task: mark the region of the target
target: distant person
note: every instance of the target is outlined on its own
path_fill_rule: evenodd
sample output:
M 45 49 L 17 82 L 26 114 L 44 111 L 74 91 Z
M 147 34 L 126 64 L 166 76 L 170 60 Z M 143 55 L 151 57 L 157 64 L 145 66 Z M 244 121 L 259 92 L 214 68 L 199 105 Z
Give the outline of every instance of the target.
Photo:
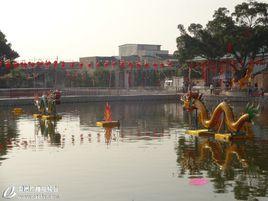
M 209 86 L 210 90 L 210 93 L 212 96 L 214 88 L 213 84 L 210 84 L 210 88 Z

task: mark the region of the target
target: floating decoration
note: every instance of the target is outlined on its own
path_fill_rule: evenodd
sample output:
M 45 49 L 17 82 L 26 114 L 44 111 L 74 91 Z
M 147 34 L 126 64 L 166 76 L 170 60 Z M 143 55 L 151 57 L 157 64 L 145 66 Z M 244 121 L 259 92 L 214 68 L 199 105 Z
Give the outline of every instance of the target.
M 251 122 L 259 112 L 259 108 L 252 105 L 248 105 L 243 115 L 241 115 L 236 121 L 234 118 L 234 114 L 231 108 L 228 103 L 224 101 L 219 104 L 211 113 L 211 117 L 210 118 L 206 107 L 202 100 L 202 94 L 189 92 L 182 97 L 183 105 L 185 109 L 190 112 L 196 109 L 196 113 L 199 112 L 198 118 L 199 122 L 204 128 L 199 130 L 189 130 L 185 132 L 188 134 L 200 136 L 206 136 L 210 135 L 215 137 L 216 139 L 230 141 L 228 140 L 243 139 L 250 139 L 254 137 L 254 134 L 252 130 L 252 126 Z M 227 133 L 219 133 L 223 125 L 227 129 Z
M 100 121 L 96 123 L 97 126 L 102 127 L 111 128 L 115 127 L 119 127 L 120 125 L 119 121 L 112 121 L 112 117 L 111 108 L 108 102 L 107 102 L 105 107 L 104 116 L 104 121 Z
M 22 108 L 13 108 L 12 113 L 17 116 L 23 114 L 24 112 Z
M 34 118 L 51 119 L 57 120 L 61 119 L 61 115 L 58 115 L 56 109 L 56 105 L 61 103 L 60 102 L 61 95 L 60 91 L 56 90 L 55 91 L 51 91 L 47 94 L 43 93 L 43 94 L 40 98 L 37 94 L 34 99 L 34 103 L 37 108 L 39 113 L 37 114 L 33 114 Z

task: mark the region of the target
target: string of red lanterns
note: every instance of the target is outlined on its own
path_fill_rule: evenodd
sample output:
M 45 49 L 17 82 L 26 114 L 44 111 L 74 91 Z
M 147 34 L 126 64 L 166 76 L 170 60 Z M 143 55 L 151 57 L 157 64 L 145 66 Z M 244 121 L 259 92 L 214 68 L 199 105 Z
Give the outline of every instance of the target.
M 48 61 L 42 62 L 43 61 L 33 62 L 15 62 L 17 61 L 9 62 L 11 61 L 1 62 L 0 60 L 0 68 L 5 67 L 7 68 L 5 69 L 10 69 L 11 67 L 15 68 L 19 68 L 27 69 L 25 68 L 45 67 L 47 68 L 54 67 L 54 69 L 60 67 L 64 69 L 68 66 L 73 69 L 76 65 L 77 66 L 81 69 L 85 67 L 90 68 L 94 67 L 94 66 L 97 68 L 102 67 L 102 66 L 106 68 L 110 67 L 114 68 L 117 66 L 121 68 L 122 69 L 127 67 L 131 69 L 135 68 L 139 69 L 143 67 L 148 68 L 153 67 L 154 69 L 167 67 L 175 67 L 173 63 L 169 60 L 165 65 L 163 62 L 157 63 L 159 62 L 153 62 L 153 63 L 137 61 L 136 62 L 130 61 L 126 61 L 122 60 L 118 61 L 111 61 L 105 60 L 104 62 L 96 61 L 95 65 L 93 64 L 95 63 L 90 63 L 84 66 L 84 64 L 80 62 L 68 62 L 62 61 L 60 62 L 56 61 L 52 62 Z

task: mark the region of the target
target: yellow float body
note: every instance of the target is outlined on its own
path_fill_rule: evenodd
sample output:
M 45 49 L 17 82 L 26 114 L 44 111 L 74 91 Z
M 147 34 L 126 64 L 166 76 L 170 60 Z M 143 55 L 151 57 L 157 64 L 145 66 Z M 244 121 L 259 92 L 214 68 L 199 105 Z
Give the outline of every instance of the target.
M 119 127 L 120 125 L 119 121 L 98 121 L 100 122 L 96 122 L 96 125 L 100 127 L 104 127 L 108 128 Z

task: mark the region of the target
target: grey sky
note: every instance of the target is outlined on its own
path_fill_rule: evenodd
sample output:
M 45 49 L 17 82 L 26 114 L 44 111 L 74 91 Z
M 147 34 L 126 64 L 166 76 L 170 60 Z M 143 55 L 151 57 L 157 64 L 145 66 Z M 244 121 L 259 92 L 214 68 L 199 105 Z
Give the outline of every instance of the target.
M 201 1 L 195 0 L 22 0 L 9 0 L 7 1 L 1 1 L 1 10 L 0 15 L 1 21 L 0 30 L 6 34 L 8 41 L 12 43 L 13 47 L 21 56 L 19 59 L 34 60 L 41 59 L 53 60 L 57 57 L 61 60 L 78 60 L 78 58 L 84 56 L 107 55 L 118 55 L 118 46 L 127 43 L 138 43 L 161 44 L 163 49 L 169 50 L 171 54 L 176 48 L 176 38 L 178 35 L 177 25 L 181 23 L 186 26 L 193 22 L 204 24 L 211 19 L 214 11 L 219 7 L 226 7 L 232 11 L 235 5 L 244 1 L 240 0 L 205 0 Z

